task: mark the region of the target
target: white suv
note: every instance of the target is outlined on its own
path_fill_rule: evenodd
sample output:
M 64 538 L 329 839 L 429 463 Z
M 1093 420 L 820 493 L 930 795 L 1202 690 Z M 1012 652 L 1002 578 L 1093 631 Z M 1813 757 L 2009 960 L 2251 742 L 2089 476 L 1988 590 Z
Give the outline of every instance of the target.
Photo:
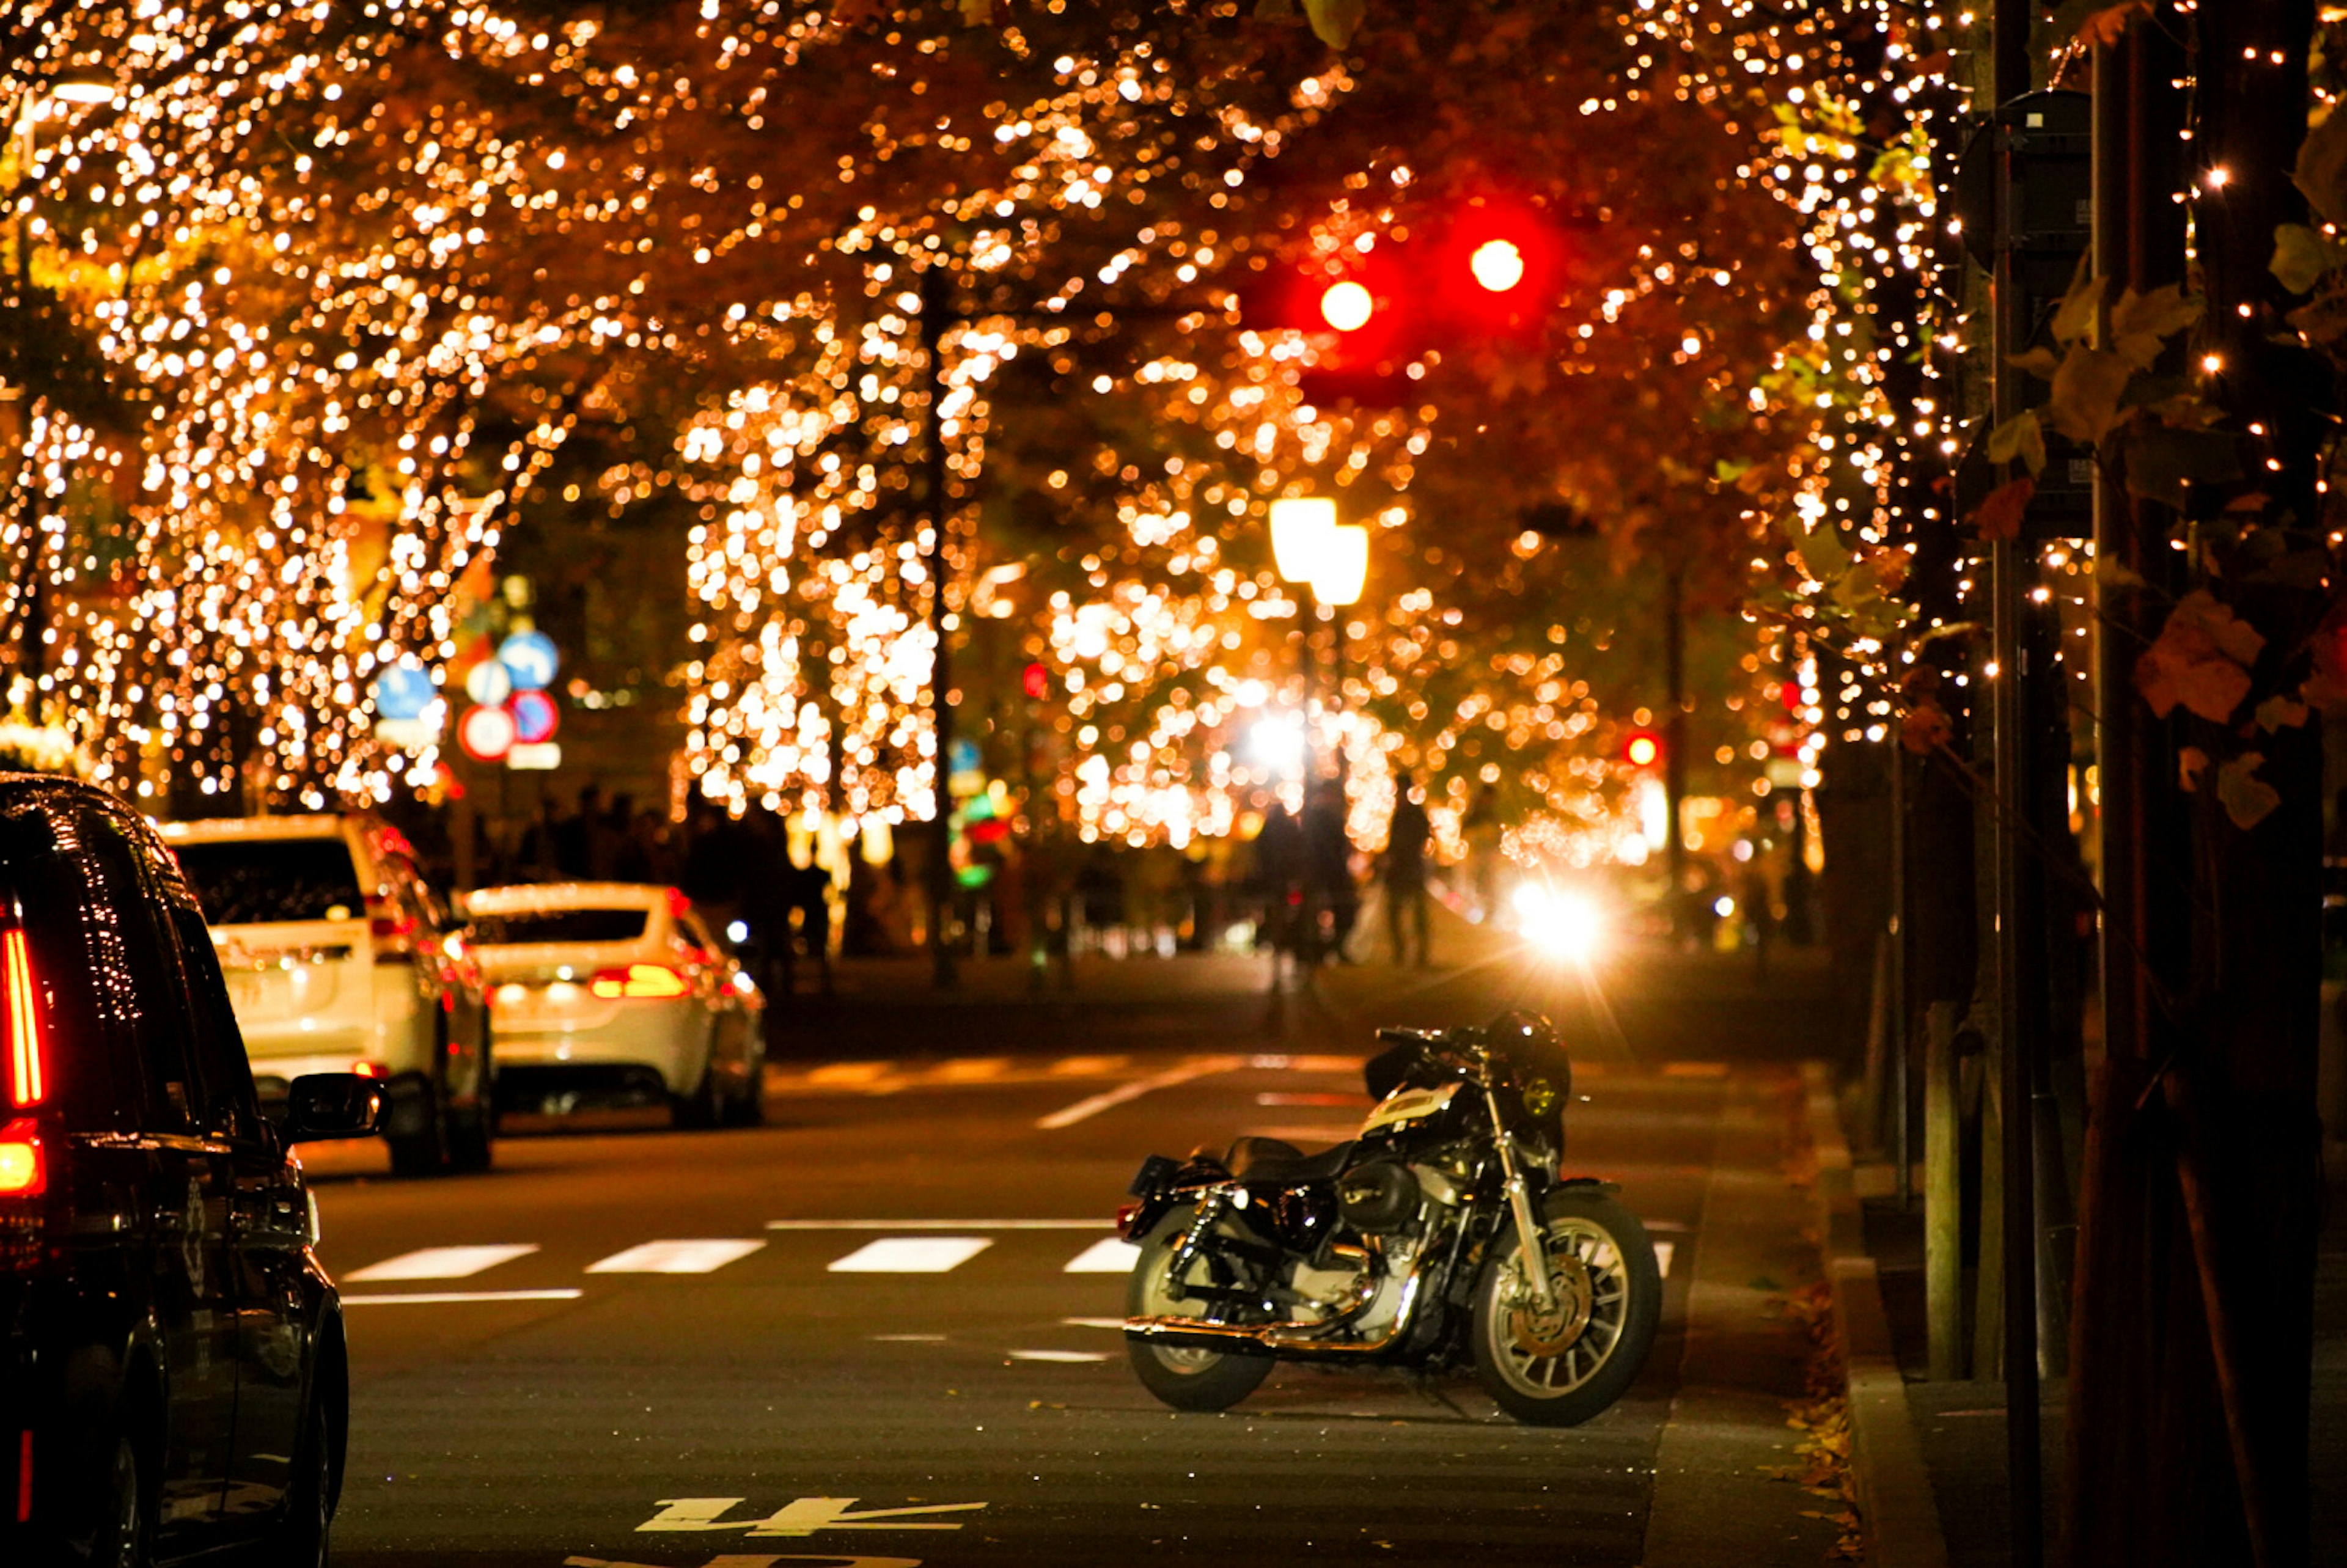
M 165 825 L 162 831 L 204 907 L 259 1087 L 265 1096 L 304 1073 L 354 1071 L 383 1081 L 387 1097 L 382 1126 L 395 1172 L 405 1175 L 485 1167 L 490 1163 L 495 1116 L 489 1014 L 480 968 L 457 923 L 421 876 L 405 836 L 371 816 L 357 814 L 192 821 Z

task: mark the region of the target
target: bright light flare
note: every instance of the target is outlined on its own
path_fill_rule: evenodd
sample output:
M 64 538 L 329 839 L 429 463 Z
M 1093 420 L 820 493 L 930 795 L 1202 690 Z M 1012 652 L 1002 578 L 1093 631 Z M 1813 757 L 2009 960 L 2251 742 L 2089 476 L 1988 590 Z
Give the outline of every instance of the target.
M 1522 250 L 1514 242 L 1502 239 L 1493 239 L 1478 247 L 1470 257 L 1470 269 L 1477 283 L 1486 291 L 1496 293 L 1507 292 L 1516 287 L 1525 277 L 1526 264 Z
M 1343 332 L 1353 332 L 1366 326 L 1373 314 L 1374 302 L 1368 289 L 1357 282 L 1346 281 L 1332 284 L 1320 298 L 1320 311 L 1328 326 Z
M 1604 921 L 1595 903 L 1584 895 L 1529 882 L 1519 885 L 1512 897 L 1519 932 L 1525 941 L 1550 957 L 1584 961 L 1595 957 L 1604 942 Z

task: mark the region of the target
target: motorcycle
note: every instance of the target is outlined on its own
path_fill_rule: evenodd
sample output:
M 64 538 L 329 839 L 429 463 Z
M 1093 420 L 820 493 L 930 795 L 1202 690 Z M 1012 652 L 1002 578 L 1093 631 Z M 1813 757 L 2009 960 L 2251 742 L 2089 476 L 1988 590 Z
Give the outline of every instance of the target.
M 1151 1154 L 1134 1179 L 1118 1228 L 1140 1251 L 1128 1282 L 1126 1338 L 1132 1367 L 1151 1394 L 1179 1410 L 1225 1410 L 1254 1391 L 1276 1360 L 1402 1366 L 1436 1373 L 1471 1361 L 1485 1389 L 1514 1419 L 1537 1425 L 1578 1425 L 1613 1405 L 1635 1380 L 1657 1332 L 1661 1274 L 1644 1226 L 1599 1179 L 1560 1174 L 1572 1063 L 1544 1019 L 1512 1012 L 1481 1028 L 1379 1030 L 1383 1050 L 1365 1063 L 1366 1086 L 1376 1102 L 1357 1138 L 1310 1155 L 1276 1138 L 1239 1137 L 1222 1158 L 1202 1150 L 1184 1161 Z

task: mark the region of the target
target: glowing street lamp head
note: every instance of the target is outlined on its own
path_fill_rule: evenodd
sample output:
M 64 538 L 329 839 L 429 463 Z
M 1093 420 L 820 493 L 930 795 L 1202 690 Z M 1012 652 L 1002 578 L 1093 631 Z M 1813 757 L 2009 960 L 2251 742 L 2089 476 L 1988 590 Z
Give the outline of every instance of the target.
M 1639 733 L 1629 737 L 1624 748 L 1624 759 L 1634 766 L 1645 767 L 1654 765 L 1661 756 L 1661 745 L 1658 738 L 1650 733 Z
M 1354 332 L 1368 324 L 1373 313 L 1374 302 L 1367 288 L 1356 282 L 1343 281 L 1331 285 L 1320 298 L 1320 313 L 1328 325 L 1341 332 Z
M 1512 290 L 1522 281 L 1526 272 L 1526 263 L 1522 250 L 1515 242 L 1502 239 L 1493 239 L 1479 246 L 1470 257 L 1470 268 L 1476 282 L 1485 290 L 1496 293 Z
M 1286 497 L 1274 499 L 1270 507 L 1270 524 L 1275 563 L 1282 580 L 1293 583 L 1311 582 L 1317 576 L 1327 548 L 1327 537 L 1337 528 L 1336 500 L 1326 497 Z

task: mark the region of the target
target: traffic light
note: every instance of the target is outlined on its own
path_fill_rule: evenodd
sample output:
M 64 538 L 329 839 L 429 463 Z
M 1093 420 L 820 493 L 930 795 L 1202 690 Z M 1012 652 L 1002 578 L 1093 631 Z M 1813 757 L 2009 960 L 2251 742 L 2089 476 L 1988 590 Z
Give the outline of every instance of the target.
M 1631 732 L 1624 741 L 1623 750 L 1624 760 L 1631 766 L 1641 769 L 1648 769 L 1657 766 L 1664 758 L 1665 749 L 1662 738 L 1653 731 L 1638 730 Z
M 1414 214 L 1409 224 L 1289 263 L 1255 255 L 1235 288 L 1242 320 L 1249 328 L 1300 331 L 1315 337 L 1314 363 L 1299 373 L 1299 387 L 1307 400 L 1320 405 L 1400 406 L 1419 400 L 1430 351 L 1450 353 L 1499 337 L 1530 335 L 1542 329 L 1558 292 L 1565 251 L 1560 224 L 1542 210 L 1497 200 L 1476 199 L 1436 215 Z

